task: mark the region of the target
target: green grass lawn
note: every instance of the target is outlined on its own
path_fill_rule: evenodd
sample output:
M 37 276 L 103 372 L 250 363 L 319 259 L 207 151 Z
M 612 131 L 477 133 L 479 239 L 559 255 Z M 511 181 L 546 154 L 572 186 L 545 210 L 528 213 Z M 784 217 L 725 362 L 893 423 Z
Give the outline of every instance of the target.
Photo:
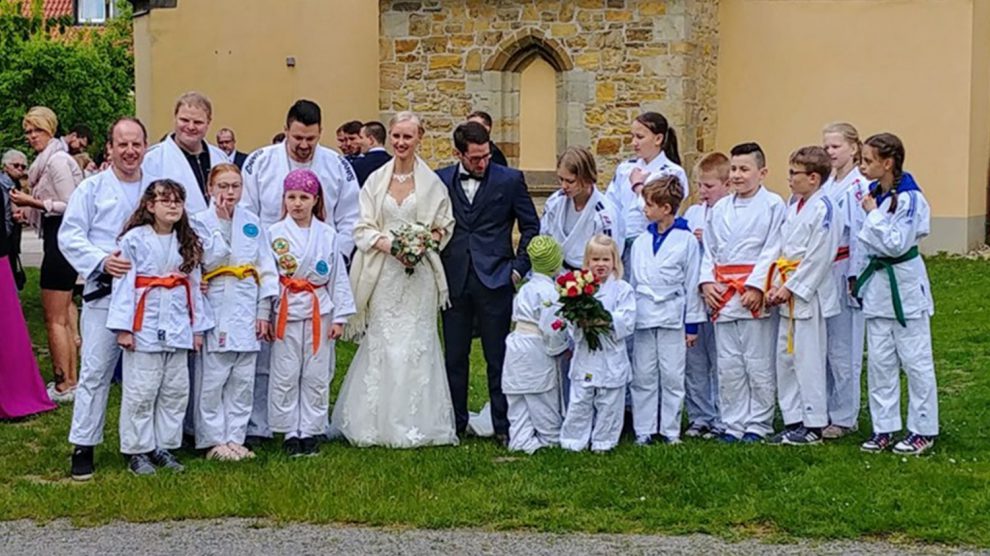
M 604 455 L 547 450 L 530 457 L 513 455 L 489 441 L 472 439 L 457 447 L 400 451 L 353 448 L 338 442 L 324 446 L 321 457 L 289 460 L 273 445 L 260 451 L 257 460 L 237 463 L 209 462 L 190 453 L 179 453 L 188 468 L 185 474 L 137 478 L 130 475 L 117 451 L 118 387 L 111 397 L 106 443 L 97 451 L 97 479 L 74 485 L 68 475 L 70 407 L 18 423 L 0 423 L 0 520 L 69 518 L 78 523 L 97 523 L 117 519 L 139 521 L 236 516 L 279 521 L 328 522 L 437 528 L 454 527 L 632 533 L 708 533 L 730 538 L 754 535 L 772 540 L 863 538 L 990 546 L 990 410 L 990 263 L 937 257 L 928 261 L 938 310 L 933 326 L 943 432 L 933 455 L 921 458 L 862 454 L 857 447 L 871 429 L 865 402 L 858 435 L 820 447 L 725 446 L 707 441 L 689 441 L 680 446 L 639 448 L 626 441 L 613 453 Z M 22 298 L 37 348 L 42 351 L 44 334 L 35 274 Z M 471 407 L 479 408 L 486 397 L 480 351 L 477 347 L 473 359 Z M 340 346 L 336 386 L 353 354 L 353 346 Z

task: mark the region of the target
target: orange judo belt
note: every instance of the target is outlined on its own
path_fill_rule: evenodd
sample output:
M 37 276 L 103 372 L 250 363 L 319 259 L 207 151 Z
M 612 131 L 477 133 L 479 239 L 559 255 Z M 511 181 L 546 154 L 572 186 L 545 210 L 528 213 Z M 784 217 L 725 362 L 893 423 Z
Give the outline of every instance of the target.
M 192 300 L 190 283 L 187 276 L 179 275 L 170 275 L 165 277 L 145 276 L 137 276 L 135 282 L 135 288 L 144 288 L 144 292 L 140 296 L 135 313 L 133 325 L 133 332 L 138 332 L 142 330 L 145 310 L 146 298 L 150 291 L 155 288 L 161 288 L 172 289 L 181 286 L 185 288 L 187 306 L 189 311 L 190 323 L 194 322 Z
M 781 257 L 771 264 L 767 277 L 767 281 L 765 291 L 769 292 L 770 288 L 775 272 L 780 275 L 782 288 L 786 284 L 788 276 L 798 268 L 801 260 L 791 260 Z M 793 354 L 794 350 L 794 343 L 793 339 L 794 331 L 794 298 L 793 293 L 788 300 L 789 318 L 787 338 L 787 354 Z
M 716 321 L 721 311 L 727 304 L 732 297 L 737 294 L 742 295 L 745 291 L 745 284 L 750 274 L 754 270 L 754 265 L 748 264 L 735 264 L 733 265 L 716 265 L 715 270 L 715 279 L 718 283 L 726 285 L 727 289 L 722 295 L 719 306 L 712 314 L 711 321 Z M 754 318 L 759 318 L 759 311 L 752 311 Z
M 313 354 L 317 353 L 320 345 L 321 335 L 321 326 L 320 307 L 315 285 L 307 280 L 280 276 L 280 282 L 283 287 L 280 298 L 278 315 L 276 323 L 276 339 L 283 339 L 288 318 L 288 293 L 309 293 L 312 298 L 312 317 L 313 345 Z
M 833 262 L 839 262 L 848 259 L 850 256 L 850 250 L 849 246 L 840 246 L 837 251 L 836 256 Z

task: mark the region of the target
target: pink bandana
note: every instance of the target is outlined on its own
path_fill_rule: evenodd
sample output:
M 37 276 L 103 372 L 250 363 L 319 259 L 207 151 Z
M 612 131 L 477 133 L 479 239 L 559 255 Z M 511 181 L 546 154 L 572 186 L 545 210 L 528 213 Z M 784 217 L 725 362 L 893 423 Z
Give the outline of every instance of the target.
M 291 170 L 284 180 L 284 191 L 299 191 L 307 193 L 315 197 L 319 194 L 320 183 L 316 174 L 310 170 L 305 168 Z

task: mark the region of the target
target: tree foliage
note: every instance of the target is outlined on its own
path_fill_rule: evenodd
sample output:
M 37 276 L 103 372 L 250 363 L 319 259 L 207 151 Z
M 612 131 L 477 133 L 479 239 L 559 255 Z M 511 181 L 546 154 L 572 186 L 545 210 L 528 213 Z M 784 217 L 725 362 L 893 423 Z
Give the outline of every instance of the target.
M 130 4 L 125 1 L 118 2 L 117 18 L 110 20 L 103 26 L 73 26 L 72 16 L 43 19 L 41 0 L 31 0 L 25 10 L 24 0 L 0 0 L 0 125 L 0 149 L 15 148 L 26 149 L 21 123 L 25 113 L 31 106 L 44 105 L 55 111 L 63 131 L 77 124 L 85 124 L 94 131 L 94 140 L 89 150 L 95 154 L 102 148 L 104 132 L 118 116 L 134 114 L 134 70 Z

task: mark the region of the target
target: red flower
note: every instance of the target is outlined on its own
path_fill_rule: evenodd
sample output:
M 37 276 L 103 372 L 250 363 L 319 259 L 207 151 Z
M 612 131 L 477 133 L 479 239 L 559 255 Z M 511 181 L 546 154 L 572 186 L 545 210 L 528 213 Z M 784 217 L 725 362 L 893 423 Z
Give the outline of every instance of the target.
M 595 289 L 593 285 L 589 284 L 584 287 L 584 293 L 588 295 L 592 295 L 595 293 Z
M 568 287 L 567 294 L 569 297 L 576 297 L 579 293 L 579 291 L 576 286 L 573 286 L 569 288 Z
M 557 284 L 561 286 L 564 286 L 567 280 L 567 276 L 568 275 L 565 274 L 558 276 L 556 280 Z
M 552 329 L 555 331 L 557 331 L 564 327 L 564 323 L 560 319 L 556 319 L 551 325 Z

